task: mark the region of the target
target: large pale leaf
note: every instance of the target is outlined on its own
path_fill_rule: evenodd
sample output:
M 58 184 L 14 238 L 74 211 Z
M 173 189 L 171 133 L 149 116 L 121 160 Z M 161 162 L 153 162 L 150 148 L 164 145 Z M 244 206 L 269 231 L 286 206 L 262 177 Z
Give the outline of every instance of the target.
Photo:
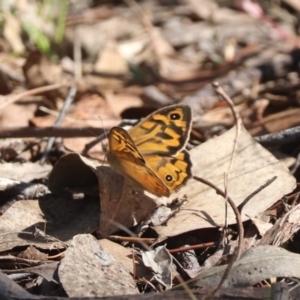
M 263 280 L 275 277 L 293 277 L 300 278 L 300 255 L 275 246 L 256 246 L 258 247 L 251 248 L 245 252 L 239 261 L 235 262 L 228 276 L 224 282 L 222 287 L 244 287 L 251 286 L 262 281 Z M 220 281 L 223 275 L 227 265 L 222 266 L 213 267 L 202 272 L 200 274 L 190 281 L 190 285 L 195 286 L 209 286 L 216 287 Z
M 96 175 L 98 179 L 101 204 L 100 233 L 104 236 L 112 233 L 123 226 L 130 227 L 142 221 L 153 212 L 159 202 L 167 203 L 177 198 L 186 198 L 187 202 L 176 215 L 167 222 L 167 226 L 158 226 L 154 228 L 161 238 L 172 236 L 196 229 L 225 225 L 225 202 L 223 198 L 215 193 L 215 191 L 205 185 L 194 180 L 190 180 L 182 189 L 167 198 L 159 198 L 142 190 L 129 181 L 124 179 L 110 168 L 91 161 L 77 154 L 73 153 L 62 158 L 54 168 L 52 174 L 56 174 L 55 184 L 62 187 L 70 182 L 75 186 L 84 182 L 87 186 L 91 180 L 86 180 Z M 249 215 L 252 219 L 262 213 L 284 195 L 292 191 L 295 187 L 296 181 L 287 168 L 268 151 L 260 145 L 242 128 L 237 141 L 237 148 L 232 168 L 228 176 L 229 180 L 228 193 L 237 206 L 250 194 L 274 176 L 278 177 L 272 184 L 256 195 L 252 199 L 244 208 L 242 214 L 242 219 L 247 220 Z M 224 175 L 228 170 L 235 137 L 235 127 L 226 133 L 195 148 L 190 151 L 193 164 L 193 174 L 209 180 L 224 191 Z M 229 207 L 227 218 L 228 224 L 236 223 L 235 216 Z M 88 175 L 89 171 L 92 175 Z
M 246 220 L 249 216 L 253 218 L 263 212 L 284 195 L 292 191 L 296 185 L 296 181 L 287 168 L 270 153 L 253 139 L 243 127 L 237 139 L 237 149 L 232 168 L 228 176 L 228 194 L 233 200 L 237 206 L 249 195 L 274 176 L 278 177 L 273 183 L 253 197 L 250 201 L 244 208 L 242 212 L 242 219 Z M 194 180 L 190 180 L 178 193 L 173 195 L 172 198 L 179 197 L 183 195 L 187 195 L 187 202 L 177 214 L 169 220 L 167 226 L 161 226 L 155 227 L 161 238 L 173 236 L 189 231 L 197 229 L 225 225 L 225 202 L 223 197 L 217 195 L 215 191 L 205 185 Z M 223 190 L 224 190 L 224 174 L 228 172 L 229 165 L 235 137 L 235 127 L 221 136 L 214 138 L 190 151 L 193 164 L 193 173 L 198 176 L 207 179 Z M 228 208 L 227 223 L 232 224 L 236 222 L 232 209 Z

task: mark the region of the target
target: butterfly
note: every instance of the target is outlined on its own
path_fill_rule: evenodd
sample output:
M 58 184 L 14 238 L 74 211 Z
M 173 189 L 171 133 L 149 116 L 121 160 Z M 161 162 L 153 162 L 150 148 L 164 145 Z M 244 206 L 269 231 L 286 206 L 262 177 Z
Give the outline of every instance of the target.
M 189 154 L 186 150 L 184 150 L 190 135 L 192 120 L 192 112 L 190 107 L 186 105 L 171 105 L 158 110 L 153 113 L 144 119 L 128 131 L 120 127 L 113 127 L 110 131 L 108 139 L 107 159 L 112 168 L 144 189 L 157 196 L 169 196 L 171 192 L 177 190 L 186 183 L 188 179 L 192 176 L 191 169 L 192 165 Z

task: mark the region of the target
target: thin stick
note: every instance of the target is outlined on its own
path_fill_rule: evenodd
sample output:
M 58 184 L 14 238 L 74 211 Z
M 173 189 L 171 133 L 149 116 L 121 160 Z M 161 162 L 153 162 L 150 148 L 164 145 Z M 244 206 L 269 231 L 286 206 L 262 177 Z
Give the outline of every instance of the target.
M 36 138 L 59 137 L 65 138 L 84 137 L 94 137 L 101 134 L 105 131 L 110 130 L 106 128 L 86 127 L 75 128 L 65 127 L 60 128 L 50 127 L 37 128 L 35 127 L 22 127 L 10 128 L 0 128 L 0 138 Z
M 274 181 L 277 179 L 277 176 L 275 176 L 273 177 L 264 184 L 257 189 L 248 196 L 246 198 L 238 207 L 239 212 L 241 213 L 243 208 L 244 208 L 244 206 L 248 203 L 251 198 L 252 198 L 257 194 L 268 186 Z
M 235 136 L 234 140 L 233 149 L 231 153 L 231 157 L 227 172 L 225 174 L 224 182 L 225 186 L 225 190 L 226 194 L 227 194 L 229 182 L 228 181 L 228 176 L 231 172 L 234 159 L 237 149 L 237 145 L 238 137 L 241 131 L 242 123 L 241 117 L 239 115 L 238 111 L 237 111 L 233 102 L 231 99 L 224 91 L 217 81 L 212 84 L 215 89 L 217 94 L 218 94 L 226 101 L 230 108 L 234 117 L 236 126 Z M 239 250 L 237 254 L 238 255 L 237 259 L 239 258 L 241 250 Z M 227 226 L 227 218 L 225 218 L 226 222 L 225 223 L 225 229 Z M 226 216 L 227 214 L 227 205 L 226 207 Z M 243 237 L 239 237 L 239 239 L 243 239 Z
M 234 158 L 237 148 L 237 143 L 238 137 L 241 131 L 242 124 L 242 120 L 232 100 L 231 99 L 224 91 L 217 81 L 212 84 L 215 89 L 217 94 L 218 94 L 226 101 L 230 108 L 234 117 L 236 126 L 235 138 L 234 142 L 234 146 L 231 157 L 229 168 L 227 173 L 230 174 L 232 167 L 232 163 L 233 165 Z
M 295 174 L 298 169 L 300 165 L 300 151 L 297 156 L 296 161 L 294 165 L 291 170 L 290 170 L 292 174 Z
M 242 121 L 237 110 L 236 109 L 233 102 L 230 97 L 226 94 L 222 88 L 223 87 L 220 87 L 218 82 L 213 82 L 213 86 L 215 89 L 217 94 L 218 94 L 226 101 L 230 108 L 234 117 L 236 126 L 235 136 L 234 140 L 233 149 L 231 153 L 231 157 L 229 165 L 228 170 L 225 175 L 225 189 L 226 195 L 227 195 L 229 182 L 228 184 L 228 176 L 231 172 L 234 159 L 237 149 L 237 145 L 238 137 L 241 131 L 242 123 Z M 241 248 L 243 241 L 243 235 L 239 235 L 239 239 L 237 255 L 236 260 L 240 257 L 241 253 Z M 239 214 L 239 211 L 234 210 L 234 214 Z M 237 219 L 241 219 L 241 216 L 238 217 L 236 216 Z M 243 226 L 241 222 L 238 226 Z M 239 233 L 244 231 L 239 229 Z M 233 208 L 232 204 L 231 207 Z M 226 198 L 227 201 L 227 196 Z
M 74 62 L 74 74 L 75 80 L 81 80 L 82 78 L 82 64 L 81 45 L 81 41 L 78 27 L 76 27 L 75 30 L 75 37 L 73 46 Z
M 69 93 L 58 117 L 55 122 L 53 126 L 56 127 L 60 126 L 64 118 L 67 113 L 71 103 L 72 103 L 75 97 L 77 90 L 77 89 L 74 84 L 70 89 L 69 92 Z M 50 137 L 48 141 L 44 152 L 42 157 L 40 161 L 40 163 L 42 166 L 45 162 L 49 154 L 55 140 L 55 137 Z
M 299 142 L 300 138 L 300 126 L 295 127 L 291 128 L 285 130 L 260 136 L 254 137 L 256 141 L 264 146 L 277 146 L 286 145 L 284 144 Z
M 203 243 L 190 246 L 186 246 L 178 248 L 172 249 L 171 249 L 168 251 L 172 254 L 173 253 L 185 252 L 191 250 L 201 249 L 208 248 L 212 247 L 217 246 L 217 242 L 209 242 L 207 243 Z
M 244 228 L 243 228 L 241 216 L 239 212 L 238 208 L 235 204 L 233 200 L 227 195 L 227 200 L 233 211 L 234 211 L 238 228 L 238 233 L 239 237 L 243 237 L 244 235 Z M 217 194 L 222 196 L 225 200 L 226 198 L 226 193 L 214 184 L 207 180 L 199 177 L 197 176 L 193 176 L 194 179 L 201 182 L 215 190 Z M 238 247 L 241 246 L 241 241 L 244 240 L 239 238 L 238 245 Z
M 12 95 L 5 98 L 9 99 L 0 105 L 0 110 L 7 106 L 8 105 L 20 100 L 23 98 L 38 94 L 57 89 L 64 86 L 63 84 L 54 84 L 50 85 L 41 87 L 26 91 L 16 95 Z
M 99 136 L 92 141 L 86 144 L 84 150 L 82 151 L 82 155 L 88 155 L 88 153 L 91 149 L 92 148 L 100 142 L 108 137 L 106 132 L 108 131 L 104 130 L 104 132 Z M 122 127 L 127 125 L 131 125 L 132 126 L 138 123 L 141 120 L 136 120 L 124 119 L 119 123 L 118 127 Z
M 241 216 L 237 207 L 234 202 L 229 196 L 228 194 L 227 194 L 214 184 L 207 180 L 199 177 L 197 176 L 193 176 L 193 180 L 194 179 L 201 182 L 215 190 L 217 194 L 222 196 L 225 200 L 227 196 L 227 201 L 231 207 L 234 212 L 236 219 L 238 230 L 238 237 L 239 235 L 238 244 L 238 249 L 241 249 L 242 241 L 243 243 L 244 229 L 242 223 L 242 221 Z M 214 295 L 218 290 L 228 275 L 237 257 L 238 251 L 235 251 L 230 262 L 227 267 L 221 279 L 219 284 L 216 289 L 212 291 L 213 292 L 203 299 L 212 299 Z M 186 282 L 185 284 L 189 285 L 193 283 L 194 282 L 199 280 L 199 276 L 196 277 Z M 178 284 L 175 288 L 182 287 L 182 284 Z
M 224 91 L 219 85 L 218 82 L 214 82 L 213 86 L 218 94 L 226 101 L 230 108 L 234 117 L 236 125 L 236 129 L 235 134 L 233 149 L 231 153 L 231 157 L 228 169 L 224 176 L 225 192 L 225 197 L 226 203 L 229 203 L 236 217 L 238 229 L 238 244 L 237 248 L 233 253 L 232 257 L 218 285 L 210 294 L 205 297 L 205 299 L 212 299 L 220 288 L 223 283 L 224 282 L 233 266 L 234 262 L 238 260 L 240 256 L 244 238 L 244 230 L 242 222 L 240 213 L 234 202 L 229 198 L 228 193 L 228 187 L 229 183 L 228 180 L 228 176 L 231 172 L 232 167 L 234 159 L 236 154 L 238 137 L 241 131 L 242 121 L 237 110 L 236 109 L 232 100 Z M 225 218 L 225 219 L 227 223 L 227 218 Z
M 101 134 L 105 131 L 109 131 L 109 128 L 87 127 L 74 128 L 63 127 L 65 128 L 45 127 L 41 128 L 31 127 L 25 126 L 27 127 L 15 127 L 13 128 L 9 127 L 5 128 L 5 127 L 0 128 L 0 138 L 14 138 L 47 137 L 52 137 L 50 136 L 67 138 L 68 137 L 94 137 Z M 257 142 L 264 146 L 278 146 L 283 145 L 300 140 L 300 126 L 279 132 L 274 133 L 261 136 L 253 137 Z M 139 120 L 128 120 L 124 119 L 121 124 L 126 123 L 126 125 L 133 125 L 139 122 Z M 78 120 L 75 122 L 79 122 Z
M 209 186 L 215 190 L 217 194 L 218 194 L 225 198 L 227 196 L 227 200 L 230 205 L 232 208 L 235 214 L 238 227 L 238 233 L 239 237 L 243 236 L 244 234 L 244 230 L 242 224 L 241 216 L 239 212 L 242 208 L 239 209 L 235 204 L 231 198 L 215 185 L 207 180 L 194 176 L 193 178 Z M 215 294 L 218 290 L 224 281 L 227 277 L 236 259 L 238 251 L 235 251 L 235 252 L 232 257 L 217 287 L 211 294 L 207 295 L 208 296 L 203 298 L 206 299 L 212 299 Z M 276 176 L 273 177 L 273 178 L 269 180 L 255 191 L 248 196 L 248 197 L 242 202 L 246 204 L 252 197 L 272 183 L 276 178 Z M 186 282 L 189 285 L 193 284 L 193 282 L 198 281 L 201 277 L 201 275 L 200 275 Z M 238 247 L 239 248 L 241 247 L 241 243 L 242 239 L 239 238 Z M 180 286 L 179 284 L 176 288 Z

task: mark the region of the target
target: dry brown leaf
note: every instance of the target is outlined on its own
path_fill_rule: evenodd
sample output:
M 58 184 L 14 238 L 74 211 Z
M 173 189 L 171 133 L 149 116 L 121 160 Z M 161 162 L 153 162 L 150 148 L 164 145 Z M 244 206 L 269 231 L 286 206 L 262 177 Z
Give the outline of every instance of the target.
M 29 101 L 23 99 L 22 103 L 15 103 L 9 104 L 6 108 L 1 110 L 0 115 L 0 126 L 4 128 L 7 127 L 22 127 L 28 126 L 28 122 L 33 116 L 36 111 L 37 105 L 37 103 L 33 103 L 31 99 L 29 103 Z M 23 108 L 26 107 L 26 109 Z
M 242 219 L 247 220 L 249 215 L 252 218 L 261 214 L 269 207 L 284 195 L 292 191 L 296 185 L 296 181 L 287 168 L 270 153 L 255 141 L 243 127 L 237 142 L 237 148 L 232 169 L 229 175 L 228 195 L 231 197 L 237 206 L 249 195 L 274 176 L 278 178 L 269 186 L 253 197 L 250 201 L 244 208 L 242 212 Z M 161 238 L 177 235 L 189 231 L 197 229 L 225 225 L 225 201 L 221 196 L 216 195 L 215 191 L 201 183 L 191 180 L 177 193 L 172 196 L 172 198 L 180 197 L 180 195 L 187 194 L 187 202 L 175 216 L 169 220 L 167 226 L 154 227 Z M 235 137 L 235 128 L 233 128 L 221 136 L 214 138 L 190 151 L 191 157 L 193 164 L 193 174 L 210 181 L 223 190 L 224 190 L 224 175 L 228 170 Z M 230 207 L 227 216 L 227 223 L 232 224 L 236 222 L 235 217 Z
M 264 280 L 274 277 L 300 277 L 300 258 L 299 254 L 293 253 L 281 248 L 273 246 L 256 246 L 258 247 L 251 248 L 245 252 L 239 261 L 235 262 L 230 272 L 223 283 L 223 287 L 239 287 L 239 288 L 251 286 Z M 191 286 L 207 286 L 216 287 L 220 281 L 227 266 L 225 265 L 211 268 L 202 272 L 195 278 L 191 280 Z
M 218 7 L 216 2 L 215 1 L 211 1 L 199 0 L 198 1 L 194 0 L 188 0 L 187 2 L 189 3 L 196 14 L 201 18 L 205 20 L 210 19 L 218 12 Z
M 55 194 L 58 194 L 66 190 L 76 190 L 80 192 L 80 190 L 88 187 L 91 189 L 98 184 L 97 179 L 94 173 L 99 163 L 93 161 L 81 156 L 76 153 L 71 153 L 61 157 L 54 166 L 52 171 L 49 176 L 49 181 L 48 185 L 50 190 Z
M 124 92 L 119 94 L 115 94 L 110 92 L 106 92 L 108 93 L 105 93 L 105 97 L 111 109 L 115 114 L 115 115 L 120 116 L 122 112 L 123 112 L 127 109 L 135 107 L 143 107 L 143 103 L 142 98 L 136 95 Z M 116 125 L 115 123 L 114 126 Z
M 147 216 L 152 213 L 157 206 L 157 204 L 154 200 L 152 194 L 145 192 L 141 189 L 136 187 L 133 183 L 128 180 L 124 180 L 122 176 L 116 173 L 109 167 L 97 169 L 97 174 L 99 181 L 101 205 L 101 213 L 99 233 L 100 235 L 105 236 L 111 234 L 119 229 L 122 229 L 122 226 L 131 227 L 146 219 Z
M 58 198 L 45 198 L 38 200 L 21 200 L 13 204 L 0 218 L 0 251 L 6 251 L 18 246 L 23 246 L 32 244 L 39 248 L 45 249 L 58 248 L 65 248 L 65 243 L 71 240 L 75 234 L 89 232 L 98 228 L 100 209 L 98 201 L 74 201 L 70 199 Z M 37 229 L 45 233 L 45 237 L 34 237 Z
M 289 211 L 282 217 L 278 219 L 275 223 L 266 233 L 258 243 L 260 245 L 265 245 L 270 244 L 279 246 L 283 244 L 292 238 L 295 233 L 299 232 L 300 208 L 299 204 L 293 208 Z
M 57 272 L 59 261 L 51 262 L 43 262 L 42 264 L 40 260 L 32 260 L 11 256 L 2 256 L 0 260 L 0 266 L 3 265 L 2 270 L 5 270 L 5 274 L 21 274 L 26 273 L 26 274 L 30 273 L 38 275 L 44 278 L 49 282 L 53 281 L 58 284 L 57 276 Z M 9 264 L 10 269 L 6 269 Z
M 61 262 L 58 272 L 61 284 L 62 284 L 69 297 L 100 297 L 116 295 L 138 294 L 135 282 L 130 274 L 119 261 L 116 260 L 113 255 L 103 250 L 102 248 L 94 237 L 90 235 L 85 235 L 81 234 L 74 237 L 72 242 L 65 254 L 64 258 Z
M 253 218 L 255 219 L 251 219 L 251 220 L 255 226 L 258 232 L 261 236 L 264 236 L 267 231 L 273 226 L 272 224 L 268 222 L 264 222 L 264 221 L 257 218 Z
M 65 126 L 76 127 L 89 126 L 97 128 L 110 128 L 117 125 L 120 121 L 119 116 L 111 109 L 107 103 L 104 98 L 96 94 L 92 94 L 80 100 L 66 119 Z M 66 138 L 63 142 L 66 147 L 76 152 L 81 152 L 84 148 L 87 143 L 95 138 L 81 138 L 75 137 L 73 138 Z M 103 153 L 101 143 L 99 143 L 90 151 L 90 155 L 94 157 L 99 157 L 99 153 Z M 68 122 L 69 118 L 74 122 Z M 93 133 L 91 128 L 90 132 L 91 131 Z
M 127 61 L 122 56 L 119 52 L 116 43 L 112 41 L 108 41 L 102 50 L 99 54 L 99 56 L 95 64 L 95 71 L 101 73 L 115 75 L 116 77 L 101 78 L 101 83 L 98 83 L 106 90 L 115 90 L 123 86 L 123 79 L 119 76 L 124 76 L 129 73 L 129 67 Z
M 38 201 L 34 200 L 20 200 L 12 205 L 0 218 L 0 251 L 6 251 L 11 249 L 17 246 L 22 246 L 32 244 L 38 245 L 40 242 L 34 238 L 35 225 L 40 226 L 37 224 L 43 224 L 45 220 L 44 219 L 41 210 L 39 206 Z M 26 231 L 27 232 L 22 234 L 22 231 Z M 19 222 L 15 222 L 16 219 Z
M 253 135 L 258 135 L 262 132 L 265 132 L 266 129 L 268 133 L 276 132 L 300 125 L 299 118 L 300 108 L 296 107 L 297 108 L 292 108 L 278 112 L 279 113 L 274 113 L 265 117 L 260 121 L 256 124 L 252 124 L 252 128 L 249 132 Z M 261 124 L 263 121 L 263 125 Z
M 49 255 L 40 251 L 35 247 L 33 245 L 29 245 L 26 249 L 18 254 L 18 257 L 30 260 L 41 261 L 47 261 Z
M 172 265 L 173 261 L 172 257 L 169 252 L 166 248 L 165 244 L 164 246 L 159 246 L 153 250 L 145 251 L 142 253 L 142 257 L 144 264 L 152 270 L 154 275 L 154 278 L 160 283 L 168 290 L 172 287 Z
M 27 162 L 25 163 L 6 163 L 0 164 L 0 177 L 11 179 L 18 180 L 22 182 L 31 182 L 32 180 L 44 178 L 48 175 L 52 167 L 49 165 L 41 165 L 37 163 Z
M 50 175 L 49 180 L 49 189 L 53 192 L 57 193 L 62 191 L 66 188 L 70 189 L 77 188 L 87 189 L 95 184 L 95 174 L 99 182 L 99 187 L 101 203 L 101 213 L 99 234 L 104 237 L 112 233 L 121 228 L 120 226 L 131 227 L 142 221 L 154 210 L 157 205 L 153 199 L 151 194 L 145 194 L 142 189 L 138 189 L 120 175 L 116 173 L 109 167 L 97 162 L 93 161 L 75 153 L 71 153 L 60 158 Z
M 4 28 L 3 32 L 5 39 L 9 42 L 11 47 L 12 47 L 13 52 L 18 53 L 23 53 L 25 49 L 25 47 L 22 41 L 21 36 L 21 26 L 19 18 L 14 15 L 8 10 L 6 9 L 3 15 L 5 21 L 4 24 Z
M 152 276 L 152 275 L 149 269 L 144 266 L 141 259 L 136 255 L 134 255 L 135 250 L 128 248 L 125 247 L 119 244 L 113 242 L 107 239 L 102 239 L 98 241 L 101 247 L 102 247 L 104 251 L 113 255 L 116 259 L 118 261 L 123 265 L 126 270 L 132 274 L 134 274 L 136 278 L 147 278 L 149 281 Z
M 119 52 L 116 43 L 111 40 L 107 42 L 105 46 L 99 54 L 99 56 L 94 66 L 94 69 L 96 72 L 114 74 L 119 75 L 123 74 L 124 76 L 129 70 L 129 68 L 127 62 Z
M 138 37 L 122 41 L 119 41 L 118 46 L 119 53 L 128 61 L 132 63 L 138 64 L 142 64 L 143 58 L 141 54 L 144 48 L 146 48 L 149 39 L 147 35 L 140 35 Z
M 42 260 L 38 259 L 28 259 L 17 257 L 10 255 L 5 256 L 0 256 L 0 265 L 1 269 L 7 274 L 13 274 L 32 273 L 41 276 L 50 282 L 51 281 L 57 283 L 57 277 L 56 272 L 57 274 L 58 261 L 53 262 L 48 262 L 43 259 Z

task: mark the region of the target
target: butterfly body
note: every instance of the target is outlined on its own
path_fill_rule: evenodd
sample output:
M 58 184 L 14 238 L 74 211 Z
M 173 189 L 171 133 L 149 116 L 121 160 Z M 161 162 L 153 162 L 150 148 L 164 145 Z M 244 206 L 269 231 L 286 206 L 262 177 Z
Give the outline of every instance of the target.
M 158 110 L 144 119 L 139 123 L 127 132 L 127 131 L 120 127 L 113 127 L 110 132 L 109 137 L 109 150 L 107 153 L 107 158 L 111 166 L 124 176 L 130 179 L 144 189 L 158 196 L 169 196 L 171 192 L 181 188 L 191 176 L 191 162 L 188 152 L 184 150 L 191 130 L 192 114 L 190 107 L 185 105 L 173 105 Z

